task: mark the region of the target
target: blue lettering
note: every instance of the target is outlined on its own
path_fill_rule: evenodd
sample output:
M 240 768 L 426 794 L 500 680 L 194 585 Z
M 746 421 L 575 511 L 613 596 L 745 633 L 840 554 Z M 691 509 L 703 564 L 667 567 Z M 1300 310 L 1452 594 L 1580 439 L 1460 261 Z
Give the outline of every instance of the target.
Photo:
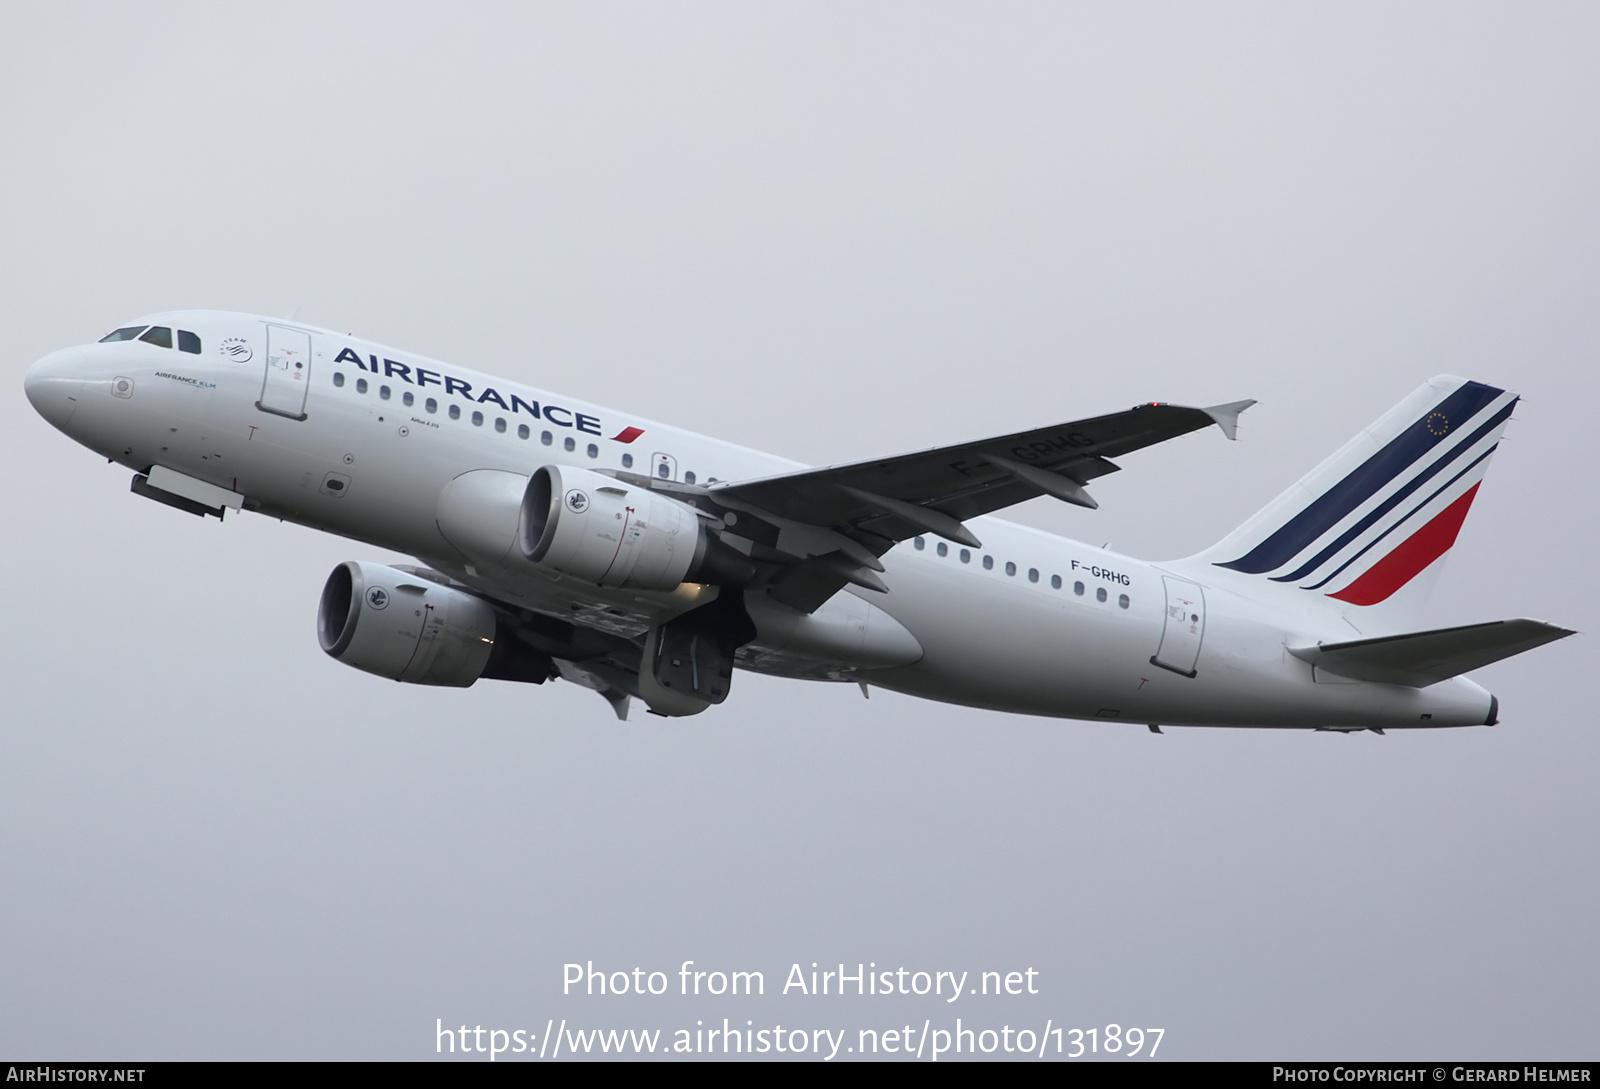
M 450 376 L 445 376 L 444 381 L 446 395 L 459 392 L 464 396 L 471 400 L 471 385 L 467 383 Z
M 540 415 L 540 406 L 538 401 L 528 402 L 523 400 L 515 394 L 511 394 L 511 410 L 513 413 L 520 408 L 527 411 L 537 419 Z
M 545 405 L 544 408 L 544 415 L 547 420 L 559 426 L 568 427 L 572 426 L 571 420 L 565 421 L 557 419 L 553 414 L 559 412 L 571 416 L 572 414 L 569 410 L 556 406 Z
M 397 372 L 402 380 L 410 384 L 410 367 L 385 358 L 384 363 L 385 370 L 384 372 L 387 377 L 395 377 Z
M 416 369 L 416 383 L 419 387 L 431 384 L 437 385 L 441 384 L 439 374 L 420 367 Z
M 576 425 L 578 430 L 597 435 L 601 434 L 598 418 L 581 413 L 576 413 Z
M 353 362 L 359 369 L 366 370 L 365 364 L 361 361 L 360 357 L 349 348 L 347 346 L 339 353 L 334 362 Z
M 503 409 L 507 409 L 508 407 L 505 402 L 497 392 L 491 388 L 486 388 L 477 399 L 479 404 L 492 400 Z

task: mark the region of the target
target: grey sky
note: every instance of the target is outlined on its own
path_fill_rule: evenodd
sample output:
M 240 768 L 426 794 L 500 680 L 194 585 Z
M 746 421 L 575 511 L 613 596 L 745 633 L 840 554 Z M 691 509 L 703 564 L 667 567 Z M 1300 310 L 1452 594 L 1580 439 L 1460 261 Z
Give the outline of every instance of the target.
M 127 494 L 127 476 L 53 431 L 22 398 L 21 373 L 37 357 L 157 308 L 214 307 L 297 317 L 811 462 L 845 461 L 1163 400 L 1202 404 L 1256 397 L 1236 445 L 1208 432 L 1125 458 L 1093 513 L 1040 500 L 1014 517 L 1141 557 L 1182 556 L 1208 545 L 1433 373 L 1460 373 L 1525 394 L 1433 600 L 1437 624 L 1521 616 L 1592 627 L 1600 140 L 1599 12 L 1588 4 L 1230 5 L 11 5 L 0 19 L 0 315 L 8 335 L 0 411 L 11 576 L 0 740 L 0 1056 L 32 1058 L 429 1057 L 435 1021 L 542 1029 L 546 1018 L 667 1028 L 725 1017 L 855 1029 L 959 1014 L 982 1023 L 1163 1026 L 1170 1058 L 1594 1057 L 1600 1021 L 1596 769 L 1590 635 L 1479 672 L 1503 703 L 1501 728 L 1393 736 L 1170 730 L 1025 719 L 740 674 L 729 703 L 693 720 L 615 723 L 605 703 L 572 685 L 404 688 L 337 665 L 316 648 L 311 616 L 329 568 L 382 550 L 250 516 L 205 523 Z M 791 962 L 968 970 L 1038 968 L 1042 995 L 958 1008 L 773 995 Z M 589 959 L 608 967 L 763 969 L 769 996 L 743 1002 L 560 998 L 561 963 Z

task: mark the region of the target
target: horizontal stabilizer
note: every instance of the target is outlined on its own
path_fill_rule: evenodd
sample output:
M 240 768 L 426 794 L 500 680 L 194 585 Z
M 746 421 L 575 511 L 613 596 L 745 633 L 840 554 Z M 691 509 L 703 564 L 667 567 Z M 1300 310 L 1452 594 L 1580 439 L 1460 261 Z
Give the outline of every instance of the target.
M 1514 619 L 1429 631 L 1289 649 L 1290 653 L 1324 671 L 1352 679 L 1421 688 L 1571 635 L 1575 632 L 1532 619 Z

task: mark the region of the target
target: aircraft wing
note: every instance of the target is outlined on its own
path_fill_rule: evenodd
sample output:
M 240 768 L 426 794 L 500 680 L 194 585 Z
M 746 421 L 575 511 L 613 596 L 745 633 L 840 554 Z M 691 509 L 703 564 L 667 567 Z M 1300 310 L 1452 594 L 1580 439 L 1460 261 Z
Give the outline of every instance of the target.
M 1091 509 L 1097 505 L 1082 485 L 1119 468 L 1107 460 L 1218 423 L 1232 438 L 1237 417 L 1253 400 L 1205 409 L 1162 404 L 1141 405 L 1123 412 L 908 454 L 714 486 L 710 492 L 720 501 L 734 500 L 796 522 L 826 526 L 845 525 L 895 542 L 928 531 L 979 548 L 980 542 L 956 523 L 1048 493 Z
M 1254 400 L 1204 408 L 1150 403 L 1123 412 L 913 453 L 713 486 L 701 493 L 718 506 L 794 525 L 817 527 L 827 536 L 820 552 L 811 546 L 773 580 L 773 596 L 804 610 L 814 609 L 849 581 L 880 591 L 885 588 L 872 572 L 884 570 L 876 560 L 898 541 L 928 532 L 976 548 L 981 542 L 963 523 L 968 519 L 1046 494 L 1089 508 L 1097 507 L 1084 485 L 1119 468 L 1110 459 L 1217 423 L 1229 438 L 1235 437 L 1237 418 Z M 773 544 L 794 555 L 781 541 L 757 537 L 752 559 L 778 558 L 759 546 Z M 737 524 L 723 538 L 740 535 Z

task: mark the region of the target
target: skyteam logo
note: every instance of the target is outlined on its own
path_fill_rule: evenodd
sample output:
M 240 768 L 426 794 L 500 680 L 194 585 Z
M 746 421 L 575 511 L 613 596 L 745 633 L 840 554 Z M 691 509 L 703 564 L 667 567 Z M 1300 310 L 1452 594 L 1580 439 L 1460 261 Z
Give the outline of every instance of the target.
M 1235 557 L 1216 565 L 1298 586 L 1355 605 L 1373 605 L 1388 599 L 1452 547 L 1518 397 L 1493 387 L 1456 378 L 1438 378 L 1423 387 L 1244 526 L 1226 545 L 1235 548 Z
M 375 586 L 369 589 L 366 594 L 367 603 L 373 610 L 384 610 L 390 602 L 390 595 L 384 588 Z

